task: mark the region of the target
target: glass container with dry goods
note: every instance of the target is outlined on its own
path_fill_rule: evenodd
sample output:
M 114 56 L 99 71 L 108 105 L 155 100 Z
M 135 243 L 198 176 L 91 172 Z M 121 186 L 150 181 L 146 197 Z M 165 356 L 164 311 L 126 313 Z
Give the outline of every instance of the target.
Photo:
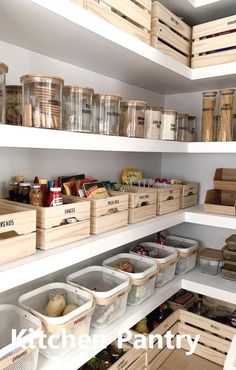
M 5 64 L 1 62 L 0 63 L 0 123 L 5 123 L 5 104 L 6 98 L 5 85 L 6 75 L 8 71 L 8 66 Z
M 216 99 L 217 93 L 218 92 L 211 91 L 209 92 L 205 92 L 203 93 L 202 106 L 202 122 L 201 139 L 203 142 L 207 142 L 215 140 L 214 139 L 215 115 Z
M 132 100 L 128 100 L 126 101 L 122 101 L 121 104 L 121 110 L 120 135 L 122 136 L 133 137 L 144 138 L 144 131 L 145 113 L 147 105 L 147 103 L 143 101 Z
M 22 126 L 57 129 L 61 129 L 62 123 L 62 91 L 63 81 L 60 77 L 44 75 L 37 75 L 26 75 L 21 77 L 21 81 L 23 86 Z
M 227 90 L 221 90 L 220 93 L 220 120 L 219 124 L 218 141 L 233 141 L 233 115 L 234 101 L 234 97 L 235 89 L 229 89 Z
M 93 105 L 94 112 L 94 125 L 93 132 L 101 134 L 119 136 L 120 111 L 120 107 L 121 97 L 116 95 L 104 94 L 94 94 L 94 107 Z
M 177 113 L 176 121 L 177 131 L 177 139 L 178 141 L 182 141 L 184 142 L 188 141 L 188 114 L 184 113 Z
M 161 120 L 161 140 L 176 140 L 176 117 L 177 113 L 175 110 L 165 109 L 162 111 Z
M 22 124 L 22 86 L 18 85 L 9 85 L 7 86 L 6 87 L 6 123 L 9 124 L 16 125 L 18 126 Z
M 188 132 L 187 137 L 188 135 L 188 140 L 186 141 L 193 142 L 196 140 L 196 116 L 188 116 Z
M 92 102 L 94 91 L 92 88 L 68 85 L 63 87 L 63 113 L 62 128 L 66 130 L 72 131 L 87 132 L 92 132 Z
M 146 107 L 145 116 L 144 135 L 145 138 L 154 139 L 160 139 L 161 119 L 162 108 L 155 107 L 151 106 Z

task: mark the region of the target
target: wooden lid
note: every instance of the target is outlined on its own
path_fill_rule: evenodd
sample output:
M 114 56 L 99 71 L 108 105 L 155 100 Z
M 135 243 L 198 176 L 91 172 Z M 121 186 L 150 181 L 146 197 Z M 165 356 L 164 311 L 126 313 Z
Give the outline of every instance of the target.
M 222 260 L 222 254 L 221 250 L 214 249 L 210 248 L 206 248 L 199 251 L 199 257 L 203 257 L 202 258 L 211 260 L 218 261 Z
M 215 97 L 217 95 L 217 91 L 207 91 L 202 93 L 203 97 Z
M 188 114 L 187 113 L 177 112 L 177 117 L 182 118 L 188 118 Z
M 117 95 L 106 93 L 97 93 L 95 94 L 94 95 L 94 99 L 97 100 L 105 98 L 108 99 L 121 100 L 122 98 L 122 97 Z
M 121 106 L 146 106 L 147 104 L 147 102 L 138 100 L 125 100 L 121 102 Z
M 149 105 L 148 107 L 147 105 L 147 110 L 159 111 L 162 112 L 163 111 L 163 107 L 158 107 Z
M 178 112 L 172 109 L 163 109 L 163 113 L 166 114 L 173 114 L 171 115 L 175 114 L 176 116 L 177 113 Z
M 225 90 L 221 90 L 218 92 L 222 95 L 229 95 L 234 94 L 235 90 L 236 89 L 223 89 Z
M 21 76 L 20 81 L 26 83 L 34 82 L 43 83 L 53 83 L 58 85 L 62 85 L 64 84 L 64 80 L 61 78 L 57 76 L 50 75 L 36 74 L 26 74 L 28 75 Z
M 6 85 L 6 91 L 9 92 L 15 92 L 19 93 L 22 92 L 22 86 L 20 85 Z
M 228 238 L 225 240 L 226 244 L 232 245 L 236 245 L 236 234 L 231 235 L 229 238 Z
M 64 86 L 63 87 L 63 91 L 78 92 L 82 92 L 94 94 L 94 89 L 93 89 L 89 87 L 85 87 L 77 85 L 66 85 Z
M 8 67 L 5 63 L 1 62 L 0 63 L 0 72 L 1 74 L 9 72 L 8 71 Z

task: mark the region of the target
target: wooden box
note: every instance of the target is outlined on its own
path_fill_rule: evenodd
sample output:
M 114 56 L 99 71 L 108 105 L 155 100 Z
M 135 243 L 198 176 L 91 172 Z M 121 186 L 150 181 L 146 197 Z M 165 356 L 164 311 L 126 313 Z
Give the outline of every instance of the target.
M 46 250 L 64 245 L 65 244 L 77 241 L 90 235 L 90 202 L 87 200 L 83 200 L 77 197 L 73 197 L 63 196 L 64 205 L 53 207 L 37 207 L 27 204 L 16 203 L 27 209 L 36 210 L 37 214 L 37 248 L 39 249 Z M 75 217 L 79 222 L 63 225 L 61 225 L 64 219 Z M 14 205 L 14 202 L 7 201 L 3 201 Z
M 187 182 L 182 185 L 180 203 L 180 208 L 182 209 L 194 206 L 194 205 L 198 204 L 198 198 L 199 188 L 199 184 L 195 182 Z
M 205 200 L 204 207 L 205 212 L 221 214 L 236 216 L 236 191 L 229 191 L 213 189 L 207 191 Z
M 91 234 L 99 234 L 105 232 L 124 226 L 128 224 L 128 194 L 123 193 L 119 193 L 119 195 L 115 195 L 112 191 L 109 198 L 99 199 L 91 199 Z
M 193 27 L 193 33 L 192 54 L 191 67 L 196 68 L 219 64 L 223 64 L 236 61 L 236 35 L 235 31 L 236 15 L 228 17 L 205 23 L 198 25 Z
M 83 7 L 89 11 L 97 15 L 115 26 L 128 33 L 136 37 L 145 43 L 150 44 L 151 18 L 151 0 L 127 0 L 123 1 L 117 0 L 83 0 Z M 81 0 L 70 0 L 77 4 L 81 6 Z
M 4 200 L 0 200 L 0 264 L 2 265 L 33 254 L 36 252 L 36 212 L 33 210 L 27 210 L 24 208 L 13 202 L 13 204 L 7 204 Z
M 180 209 L 180 208 L 180 207 L 181 185 L 174 185 L 168 188 L 164 188 L 156 189 L 157 193 L 157 215 L 161 215 L 169 213 L 174 212 Z
M 141 349 L 136 349 L 130 345 L 128 344 L 124 344 L 123 347 L 123 351 L 126 353 L 108 369 L 113 370 L 145 370 L 145 354 L 144 356 L 145 351 Z
M 220 190 L 236 191 L 236 169 L 224 168 L 218 168 L 217 170 L 216 168 L 214 179 L 214 188 Z
M 174 58 L 178 61 L 190 67 L 191 54 L 192 32 L 192 28 L 185 23 L 183 21 L 157 1 L 152 3 L 151 24 L 151 45 L 162 52 Z

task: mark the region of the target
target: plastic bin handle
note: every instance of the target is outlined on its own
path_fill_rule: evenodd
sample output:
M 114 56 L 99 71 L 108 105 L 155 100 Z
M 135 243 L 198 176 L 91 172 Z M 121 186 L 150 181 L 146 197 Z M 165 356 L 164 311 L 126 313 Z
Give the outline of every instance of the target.
M 143 285 L 155 277 L 159 272 L 160 268 L 158 267 L 156 271 L 151 273 L 147 276 L 141 279 L 135 279 L 135 278 L 133 279 L 132 277 L 132 285 L 138 286 Z
M 168 262 L 161 264 L 160 265 L 160 270 L 164 270 L 173 265 L 177 263 L 179 259 L 179 257 L 177 257 L 177 258 Z
M 128 287 L 125 288 L 119 292 L 118 292 L 110 297 L 106 298 L 102 298 L 98 297 L 95 298 L 96 304 L 101 305 L 108 305 L 112 304 L 126 294 L 128 294 L 130 291 L 132 287 L 132 286 L 131 282 Z
M 4 370 L 9 368 L 14 364 L 15 364 L 23 358 L 29 355 L 38 349 L 29 347 L 25 349 L 20 348 L 18 351 L 17 351 L 11 354 L 11 355 L 6 358 L 2 358 L 0 361 L 0 370 Z M 38 341 L 35 341 L 34 344 L 37 348 L 38 346 Z

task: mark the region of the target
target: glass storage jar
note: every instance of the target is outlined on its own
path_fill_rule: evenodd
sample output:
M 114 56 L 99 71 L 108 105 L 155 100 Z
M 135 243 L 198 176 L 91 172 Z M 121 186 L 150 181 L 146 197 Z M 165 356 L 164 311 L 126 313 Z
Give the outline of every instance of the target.
M 220 93 L 220 118 L 218 136 L 218 141 L 232 141 L 233 139 L 233 115 L 234 101 L 234 97 L 235 89 L 229 89 L 225 90 L 221 90 Z
M 5 103 L 6 99 L 5 86 L 5 81 L 6 75 L 8 71 L 8 66 L 5 64 L 1 62 L 0 63 L 0 123 L 5 123 Z
M 63 87 L 63 105 L 62 109 L 63 113 L 62 128 L 66 130 L 72 131 L 87 132 L 92 132 L 92 102 L 94 90 L 88 87 L 83 87 L 77 86 L 67 85 Z
M 206 142 L 213 141 L 214 139 L 215 116 L 216 99 L 217 93 L 218 92 L 211 91 L 209 92 L 204 92 L 203 94 L 202 107 L 202 124 L 201 137 L 201 141 Z
M 169 109 L 165 109 L 162 111 L 161 120 L 161 135 L 160 139 L 163 140 L 172 140 L 172 141 L 176 140 L 176 118 L 177 112 L 174 110 Z
M 62 129 L 62 87 L 64 82 L 61 78 L 56 76 L 40 75 L 32 74 L 34 75 L 26 75 L 21 77 L 21 81 L 23 85 L 23 94 L 22 117 L 22 126 L 57 129 Z
M 9 124 L 16 125 L 18 126 L 22 124 L 22 86 L 18 85 L 9 85 L 7 86 L 6 87 L 6 123 Z
M 145 138 L 154 139 L 160 139 L 161 119 L 162 108 L 155 107 L 151 106 L 146 107 L 145 116 L 144 135 Z
M 99 134 L 119 136 L 120 111 L 120 107 L 121 97 L 116 95 L 106 94 L 94 94 L 94 103 L 93 107 L 94 111 L 93 113 L 94 117 L 94 123 L 93 132 Z
M 196 139 L 196 118 L 197 120 L 196 116 L 188 116 L 188 135 L 187 133 L 188 140 L 186 141 L 190 142 L 194 142 Z
M 185 142 L 188 141 L 188 114 L 184 113 L 177 113 L 176 121 L 177 123 L 177 141 L 181 141 Z
M 121 110 L 120 135 L 122 136 L 133 137 L 144 138 L 144 129 L 145 113 L 147 105 L 148 104 L 144 101 L 132 100 L 128 100 L 126 101 L 122 101 L 121 104 Z

